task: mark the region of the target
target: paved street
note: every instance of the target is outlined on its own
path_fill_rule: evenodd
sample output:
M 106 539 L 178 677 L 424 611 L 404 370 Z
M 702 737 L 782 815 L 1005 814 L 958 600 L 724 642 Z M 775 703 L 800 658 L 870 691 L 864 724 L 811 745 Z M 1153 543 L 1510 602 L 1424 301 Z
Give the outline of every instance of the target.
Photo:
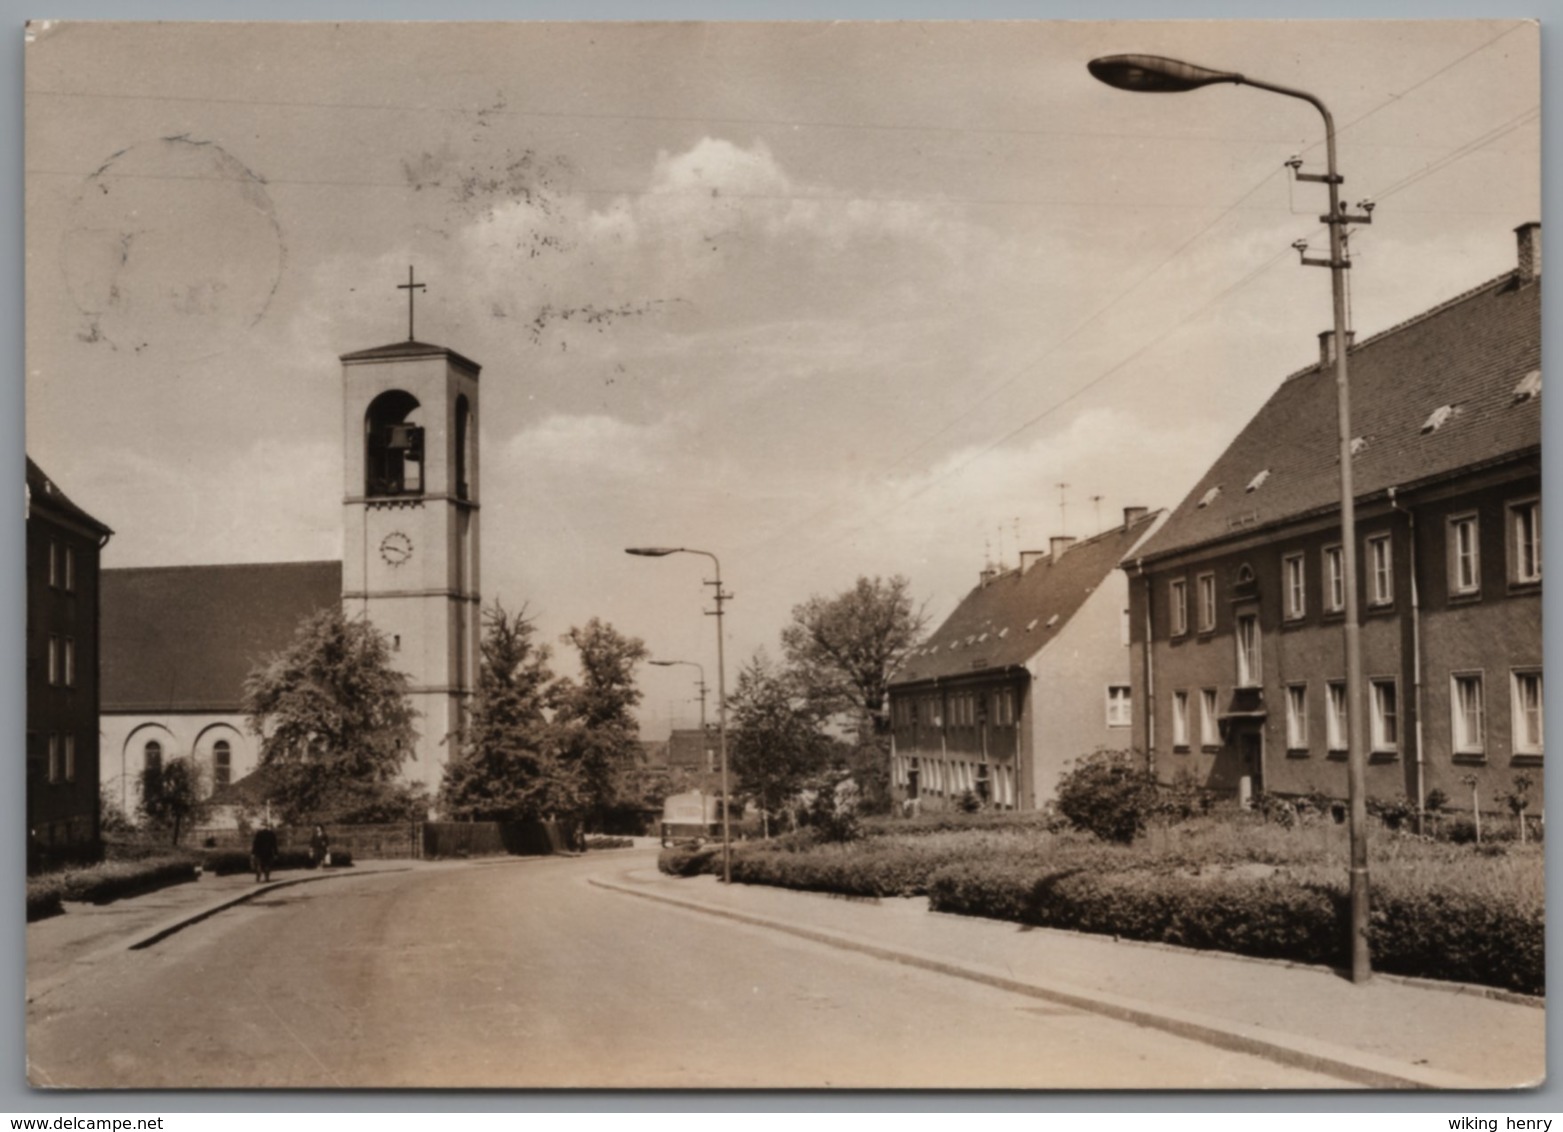
M 153 947 L 74 967 L 36 994 L 28 1009 L 30 1077 L 38 1085 L 89 1087 L 449 1086 L 1167 1088 L 1342 1087 L 1338 1080 L 1031 998 L 591 886 L 649 864 L 649 855 L 637 852 L 364 875 L 276 890 L 171 936 Z

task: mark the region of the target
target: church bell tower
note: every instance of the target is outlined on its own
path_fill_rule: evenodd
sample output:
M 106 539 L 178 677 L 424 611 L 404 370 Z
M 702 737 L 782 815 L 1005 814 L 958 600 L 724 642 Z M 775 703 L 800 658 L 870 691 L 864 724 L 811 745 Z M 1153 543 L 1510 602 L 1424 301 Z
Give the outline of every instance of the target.
M 390 640 L 393 659 L 408 676 L 419 742 L 401 771 L 405 781 L 420 781 L 437 793 L 446 762 L 452 757 L 477 680 L 480 626 L 478 426 L 479 366 L 455 351 L 413 339 L 409 304 L 409 340 L 343 355 L 345 492 L 344 513 L 343 610 L 348 617 L 364 615 Z

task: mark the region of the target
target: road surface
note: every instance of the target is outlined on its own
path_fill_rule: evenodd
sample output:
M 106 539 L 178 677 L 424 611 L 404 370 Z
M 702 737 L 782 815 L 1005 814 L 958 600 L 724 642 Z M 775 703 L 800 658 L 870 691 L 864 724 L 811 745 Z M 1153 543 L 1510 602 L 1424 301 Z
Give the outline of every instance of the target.
M 529 859 L 341 879 L 277 890 L 178 933 L 155 946 L 80 968 L 29 1001 L 29 1072 L 34 1085 L 95 1088 L 462 1087 L 1331 1088 L 1343 1082 L 1008 992 L 593 887 L 587 880 L 647 865 L 646 854 L 602 854 L 579 859 Z

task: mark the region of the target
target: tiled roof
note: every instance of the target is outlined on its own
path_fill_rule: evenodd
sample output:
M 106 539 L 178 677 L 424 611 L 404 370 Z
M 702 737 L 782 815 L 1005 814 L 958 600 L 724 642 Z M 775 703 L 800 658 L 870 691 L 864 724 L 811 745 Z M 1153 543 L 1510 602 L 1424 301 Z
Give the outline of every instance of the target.
M 301 618 L 341 602 L 342 572 L 340 561 L 112 569 L 101 573 L 101 704 L 104 712 L 208 711 L 238 711 L 244 680 L 258 661 L 290 645 Z
M 341 355 L 339 360 L 345 363 L 366 362 L 426 357 L 445 357 L 477 376 L 481 370 L 481 366 L 455 351 L 444 347 L 412 340 L 408 340 Z
M 52 512 L 62 518 L 78 522 L 102 535 L 109 535 L 113 533 L 111 529 L 78 506 L 53 482 L 31 458 L 26 457 L 26 487 L 29 507 Z
M 1523 283 L 1511 272 L 1358 344 L 1348 355 L 1354 456 L 1354 489 L 1359 499 L 1537 450 L 1541 441 L 1540 395 L 1526 396 L 1520 386 L 1541 367 L 1541 280 Z M 1305 515 L 1339 510 L 1339 479 L 1335 373 L 1333 365 L 1311 367 L 1288 378 L 1139 552 L 1149 560 Z
M 1121 560 L 1153 526 L 1159 511 L 1071 546 L 1059 557 L 1043 556 L 1026 570 L 1009 570 L 974 588 L 924 644 L 914 650 L 894 676 L 890 686 L 1023 665 L 1057 636 L 1084 602 L 1117 568 Z

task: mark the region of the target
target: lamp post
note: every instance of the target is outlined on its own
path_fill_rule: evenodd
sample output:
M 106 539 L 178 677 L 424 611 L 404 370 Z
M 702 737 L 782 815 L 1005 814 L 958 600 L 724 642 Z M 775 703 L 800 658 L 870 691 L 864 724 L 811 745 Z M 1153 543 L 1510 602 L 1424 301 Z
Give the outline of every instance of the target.
M 1362 215 L 1348 215 L 1340 204 L 1339 188 L 1343 181 L 1337 170 L 1335 128 L 1331 114 L 1321 100 L 1308 92 L 1260 81 L 1237 73 L 1217 71 L 1176 60 L 1149 55 L 1116 55 L 1094 59 L 1087 65 L 1091 75 L 1108 85 L 1133 92 L 1176 93 L 1222 83 L 1245 85 L 1307 102 L 1321 112 L 1326 134 L 1327 173 L 1302 174 L 1298 157 L 1287 162 L 1297 180 L 1327 184 L 1330 211 L 1319 219 L 1330 229 L 1329 259 L 1309 259 L 1304 241 L 1297 244 L 1303 265 L 1328 267 L 1331 272 L 1337 402 L 1346 659 L 1348 740 L 1348 791 L 1350 834 L 1350 885 L 1352 981 L 1362 983 L 1372 975 L 1368 939 L 1369 889 L 1366 832 L 1366 741 L 1357 585 L 1358 570 L 1352 462 L 1344 273 L 1349 267 L 1345 230 L 1349 223 L 1371 223 L 1372 202 L 1361 202 Z
M 728 771 L 723 625 L 724 603 L 734 596 L 723 589 L 718 556 L 713 553 L 692 548 L 674 547 L 626 547 L 626 554 L 649 557 L 661 557 L 679 553 L 688 553 L 708 557 L 713 563 L 715 578 L 703 584 L 714 587 L 715 611 L 706 613 L 716 617 L 718 662 L 719 753 L 722 797 L 723 883 L 731 883 L 731 844 L 729 810 L 730 801 Z
M 709 770 L 709 749 L 706 745 L 707 741 L 707 725 L 706 706 L 708 686 L 705 681 L 703 666 L 696 662 L 681 660 L 650 660 L 651 665 L 666 667 L 684 665 L 696 667 L 700 674 L 697 684 L 701 708 L 700 721 L 700 731 L 702 743 L 702 752 L 706 756 L 707 764 L 706 769 Z

